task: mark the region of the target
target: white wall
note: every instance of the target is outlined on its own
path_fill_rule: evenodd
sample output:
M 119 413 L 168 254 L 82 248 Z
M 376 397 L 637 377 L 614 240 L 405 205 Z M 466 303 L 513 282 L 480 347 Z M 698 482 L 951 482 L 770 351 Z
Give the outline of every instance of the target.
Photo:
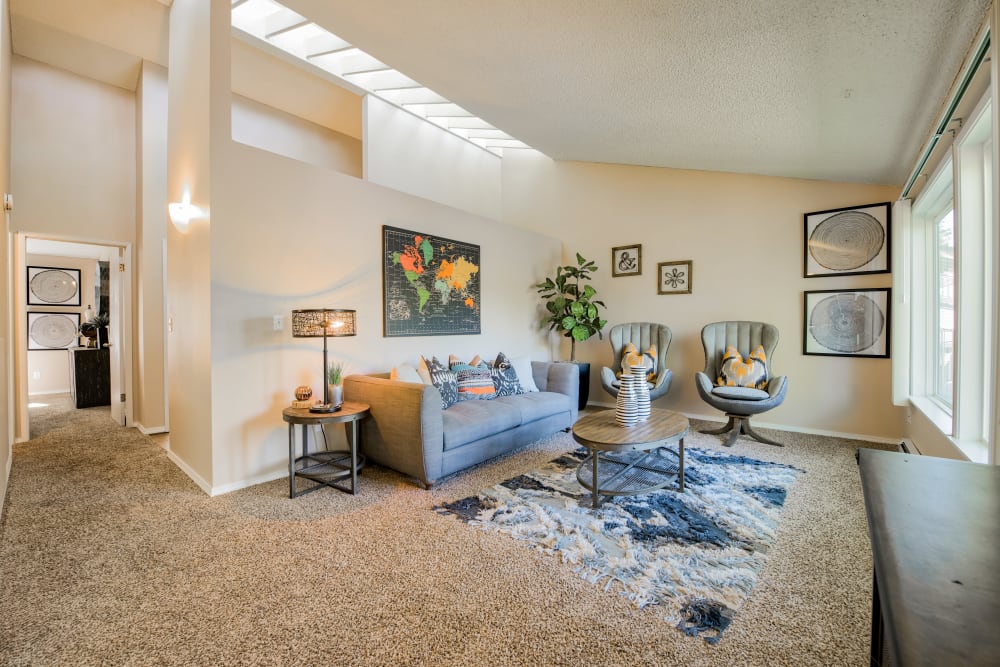
M 171 8 L 168 90 L 167 197 L 172 202 L 186 200 L 206 211 L 183 233 L 172 225 L 167 225 L 167 286 L 168 324 L 167 345 L 171 456 L 202 488 L 210 488 L 212 476 L 212 439 L 211 282 L 212 162 L 213 142 L 229 142 L 229 6 L 200 0 L 175 0 Z
M 362 141 L 302 119 L 270 106 L 234 94 L 232 102 L 232 137 L 235 141 L 359 178 L 362 178 Z
M 11 220 L 15 231 L 35 232 L 72 238 L 121 243 L 133 242 L 135 237 L 135 105 L 133 93 L 81 77 L 19 56 L 13 57 L 12 141 L 12 183 L 17 207 Z
M 363 109 L 364 131 L 365 178 L 369 181 L 492 219 L 499 219 L 501 212 L 501 160 L 496 156 L 436 126 L 369 94 L 364 99 Z
M 494 356 L 498 352 L 550 359 L 544 336 L 536 329 L 538 301 L 531 285 L 561 258 L 561 242 L 527 230 L 506 227 L 494 221 L 310 165 L 235 143 L 227 150 L 225 176 L 213 183 L 212 322 L 213 445 L 216 453 L 212 485 L 218 492 L 287 474 L 287 429 L 280 416 L 297 385 L 321 386 L 321 340 L 291 338 L 290 321 L 292 309 L 328 306 L 358 310 L 358 336 L 329 340 L 330 356 L 346 363 L 348 373 L 385 372 L 401 362 L 417 363 L 420 355 Z M 481 335 L 382 338 L 381 227 L 385 224 L 480 244 L 483 312 Z M 272 327 L 272 315 L 285 317 L 285 329 L 276 333 Z M 264 199 L 252 195 L 265 189 L 272 194 Z
M 70 392 L 69 352 L 56 350 L 28 350 L 27 355 L 28 383 L 28 395 L 63 393 Z M 46 311 L 51 312 L 77 313 L 81 324 L 86 321 L 84 314 L 88 306 L 93 306 L 96 313 L 96 306 L 94 297 L 97 280 L 97 260 L 88 259 L 30 254 L 26 256 L 27 266 L 38 266 L 76 269 L 80 271 L 80 306 L 27 306 L 27 312 Z
M 136 92 L 137 167 L 137 240 L 134 265 L 136 334 L 133 338 L 133 384 L 135 396 L 132 402 L 134 424 L 145 433 L 167 431 L 167 408 L 166 391 L 164 257 L 167 218 L 166 161 L 167 123 L 167 70 L 149 61 L 143 61 Z
M 11 350 L 12 332 L 10 291 L 12 284 L 11 270 L 14 265 L 10 242 L 10 215 L 4 211 L 0 211 L 0 256 L 6 269 L 0 269 L 0 380 L 0 461 L 0 512 L 3 511 L 11 462 L 12 445 L 14 438 L 13 418 L 14 376 L 12 370 L 15 366 Z M 5 193 L 10 192 L 11 56 L 9 6 L 7 0 L 0 0 L 0 188 Z
M 803 356 L 803 291 L 810 290 L 890 286 L 890 275 L 803 279 L 804 212 L 894 200 L 899 188 L 720 173 L 553 161 L 533 151 L 508 151 L 503 162 L 504 222 L 564 239 L 567 262 L 578 250 L 602 269 L 593 283 L 607 307 L 608 324 L 632 321 L 656 321 L 670 325 L 674 338 L 667 358 L 674 375 L 672 389 L 657 404 L 693 415 L 722 417 L 699 399 L 692 376 L 705 365 L 699 330 L 707 323 L 720 320 L 761 320 L 777 324 L 782 336 L 773 359 L 773 371 L 790 376 L 785 404 L 757 418 L 756 423 L 812 431 L 898 439 L 903 432 L 904 411 L 891 405 L 890 360 Z M 693 260 L 692 295 L 657 295 L 657 262 Z M 613 401 L 600 386 L 597 371 L 612 358 L 608 341 L 594 338 L 577 347 L 577 358 L 592 363 L 591 401 Z M 642 243 L 642 276 L 612 278 L 609 264 L 612 247 Z

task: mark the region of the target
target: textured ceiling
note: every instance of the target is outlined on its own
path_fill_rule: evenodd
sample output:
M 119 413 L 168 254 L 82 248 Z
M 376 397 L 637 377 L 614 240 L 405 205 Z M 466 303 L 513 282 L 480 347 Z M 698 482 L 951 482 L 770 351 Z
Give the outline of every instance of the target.
M 989 0 L 734 0 L 722 2 L 695 0 L 510 0 L 502 2 L 370 0 L 285 0 L 285 4 L 508 133 L 556 159 L 714 170 L 899 185 L 905 180 L 989 6 Z
M 989 0 L 507 0 L 500 2 L 439 0 L 282 0 L 288 6 L 515 137 L 556 159 L 701 169 L 842 181 L 901 185 L 911 169 L 989 6 Z M 167 0 L 12 0 L 12 41 L 15 52 L 103 80 L 114 74 L 127 81 L 137 56 L 165 64 Z M 101 45 L 125 58 L 113 64 Z

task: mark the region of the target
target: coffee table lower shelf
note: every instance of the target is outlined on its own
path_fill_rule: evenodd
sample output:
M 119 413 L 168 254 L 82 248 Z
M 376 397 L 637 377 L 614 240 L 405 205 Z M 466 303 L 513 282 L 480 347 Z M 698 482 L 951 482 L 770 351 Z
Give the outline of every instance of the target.
M 598 506 L 600 496 L 626 496 L 646 494 L 666 487 L 676 480 L 683 493 L 682 462 L 681 455 L 664 447 L 648 451 L 636 451 L 617 453 L 610 453 L 591 450 L 590 454 L 580 465 L 577 471 L 577 479 L 582 486 L 593 494 L 595 507 Z M 597 460 L 596 473 L 594 464 L 595 456 Z

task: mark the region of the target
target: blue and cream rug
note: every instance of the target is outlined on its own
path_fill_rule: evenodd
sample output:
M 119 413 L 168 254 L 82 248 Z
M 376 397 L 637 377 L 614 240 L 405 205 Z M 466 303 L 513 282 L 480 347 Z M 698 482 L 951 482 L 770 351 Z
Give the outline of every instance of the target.
M 598 509 L 591 508 L 591 494 L 577 483 L 576 471 L 587 452 L 582 448 L 564 455 L 527 474 L 520 475 L 469 497 L 437 506 L 436 510 L 487 530 L 497 530 L 527 542 L 546 553 L 556 554 L 589 582 L 626 596 L 641 608 L 656 605 L 672 623 L 691 636 L 703 636 L 709 643 L 717 643 L 755 584 L 767 554 L 787 492 L 800 471 L 788 465 L 686 447 L 685 493 L 676 492 L 676 485 L 644 496 L 607 497 Z

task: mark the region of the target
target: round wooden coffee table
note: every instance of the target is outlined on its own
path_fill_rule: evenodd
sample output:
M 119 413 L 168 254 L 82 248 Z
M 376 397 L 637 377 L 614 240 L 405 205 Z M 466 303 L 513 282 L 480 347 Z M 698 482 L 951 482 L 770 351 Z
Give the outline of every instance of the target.
M 684 436 L 689 432 L 689 421 L 683 414 L 663 409 L 652 409 L 648 420 L 627 428 L 616 424 L 614 410 L 606 410 L 588 415 L 578 420 L 573 427 L 573 436 L 576 441 L 590 450 L 590 455 L 578 466 L 577 477 L 581 485 L 592 492 L 592 507 L 600 507 L 601 496 L 632 495 L 645 494 L 665 487 L 677 479 L 680 492 L 684 492 Z M 665 446 L 678 442 L 676 454 Z

